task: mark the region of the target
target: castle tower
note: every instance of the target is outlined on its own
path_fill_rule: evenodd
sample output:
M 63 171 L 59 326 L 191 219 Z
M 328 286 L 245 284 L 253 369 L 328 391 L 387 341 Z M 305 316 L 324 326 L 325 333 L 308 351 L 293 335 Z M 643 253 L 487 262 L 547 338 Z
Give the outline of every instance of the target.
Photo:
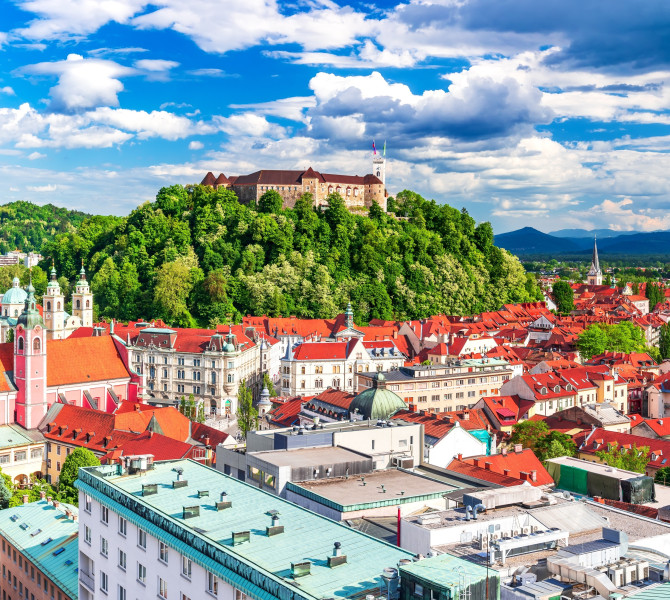
M 47 335 L 49 339 L 64 339 L 65 311 L 65 298 L 61 291 L 57 278 L 55 267 L 52 265 L 50 282 L 48 283 L 46 292 L 43 298 L 44 318 L 45 327 L 47 331 Z
M 594 236 L 594 243 L 591 267 L 588 272 L 587 278 L 587 282 L 589 286 L 595 285 L 598 286 L 602 285 L 602 272 L 599 263 L 599 261 L 596 240 Z
M 15 422 L 27 429 L 35 428 L 43 417 L 47 410 L 47 398 L 46 391 L 47 379 L 46 332 L 42 318 L 37 308 L 34 295 L 35 291 L 31 281 L 27 290 L 27 296 L 24 309 L 18 319 L 14 337 L 14 377 L 17 389 L 15 416 Z
M 86 274 L 82 261 L 82 267 L 80 271 L 80 277 L 76 284 L 72 299 L 72 310 L 74 315 L 80 318 L 83 327 L 92 327 L 93 323 L 93 296 L 86 278 Z
M 354 316 L 352 306 L 350 302 L 349 302 L 344 313 L 345 317 L 345 327 L 348 329 L 354 329 Z
M 382 154 L 377 153 L 373 142 L 373 158 L 372 156 L 373 169 L 372 173 L 379 179 L 380 179 L 385 187 L 385 173 L 386 161 L 385 157 L 386 143 L 385 141 Z

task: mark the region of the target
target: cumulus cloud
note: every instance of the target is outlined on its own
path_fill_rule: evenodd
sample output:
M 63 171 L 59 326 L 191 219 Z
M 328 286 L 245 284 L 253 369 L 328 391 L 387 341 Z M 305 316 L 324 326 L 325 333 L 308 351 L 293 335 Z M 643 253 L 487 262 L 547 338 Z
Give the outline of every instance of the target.
M 500 81 L 467 73 L 455 77 L 449 89 L 426 90 L 420 95 L 413 94 L 407 85 L 396 83 L 389 83 L 377 71 L 368 76 L 356 76 L 344 77 L 320 72 L 311 80 L 310 87 L 314 93 L 318 105 L 308 111 L 310 135 L 347 143 L 352 135 L 374 137 L 384 136 L 395 140 L 404 146 L 415 145 L 417 140 L 429 137 L 441 137 L 470 140 L 515 136 L 527 133 L 538 123 L 549 123 L 552 119 L 552 111 L 542 104 L 542 94 L 535 88 L 523 85 L 511 78 Z
M 12 87 L 8 86 L 3 86 L 5 87 L 0 87 L 0 94 L 3 94 L 12 96 L 16 95 Z
M 28 160 L 34 160 L 47 157 L 45 156 L 47 155 L 35 151 L 27 155 Z
M 666 230 L 670 229 L 670 216 L 665 209 L 657 209 L 641 208 L 636 210 L 633 200 L 629 198 L 625 198 L 619 201 L 605 200 L 589 209 L 591 213 L 601 216 L 602 220 L 608 224 L 609 228 L 616 230 L 632 230 L 647 231 Z
M 86 59 L 82 56 L 77 54 L 69 54 L 65 61 L 45 62 L 24 67 L 21 71 L 29 74 L 48 75 L 54 75 L 58 77 L 58 84 L 50 89 L 51 109 L 71 112 L 98 106 L 119 106 L 118 95 L 123 89 L 120 77 L 134 74 L 134 70 L 112 61 L 99 59 Z
M 200 150 L 204 148 L 204 144 L 202 142 L 198 141 L 191 141 L 188 146 L 189 150 Z

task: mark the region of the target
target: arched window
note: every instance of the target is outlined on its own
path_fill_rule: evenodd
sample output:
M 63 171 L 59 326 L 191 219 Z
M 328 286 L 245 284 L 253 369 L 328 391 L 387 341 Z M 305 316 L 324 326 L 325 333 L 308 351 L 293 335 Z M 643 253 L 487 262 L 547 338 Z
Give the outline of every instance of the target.
M 79 309 L 81 308 L 81 304 L 80 300 L 77 300 L 76 303 L 76 308 Z
M 24 341 L 23 337 L 19 337 L 18 342 L 18 349 L 19 351 L 23 351 L 24 347 Z
M 35 338 L 33 342 L 33 351 L 35 352 L 39 352 L 41 347 L 41 345 L 40 338 Z
M 87 309 L 90 308 L 90 300 L 87 299 L 86 302 L 86 307 Z
M 47 303 L 47 310 L 50 311 L 51 309 L 51 304 L 49 300 Z

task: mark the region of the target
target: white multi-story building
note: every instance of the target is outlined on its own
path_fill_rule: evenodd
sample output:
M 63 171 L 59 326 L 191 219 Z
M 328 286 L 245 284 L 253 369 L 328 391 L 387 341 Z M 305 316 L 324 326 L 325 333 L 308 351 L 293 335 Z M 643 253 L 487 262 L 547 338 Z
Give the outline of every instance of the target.
M 124 325 L 112 323 L 109 331 L 121 340 L 128 351 L 128 362 L 133 371 L 143 376 L 143 395 L 153 404 L 174 405 L 193 394 L 196 403 L 204 402 L 208 414 L 234 415 L 237 409 L 237 396 L 242 381 L 251 388 L 255 398 L 260 395 L 261 384 L 269 356 L 267 340 L 260 340 L 253 329 L 234 326 L 216 330 L 169 328 L 162 323 L 139 323 Z
M 400 561 L 413 558 L 410 553 L 327 519 L 217 471 L 189 460 L 153 462 L 151 456 L 129 457 L 123 466 L 116 464 L 81 469 L 76 485 L 79 489 L 79 600 L 133 600 L 149 598 L 164 600 L 237 600 L 279 598 L 286 600 L 318 600 L 325 597 L 342 599 L 367 593 L 378 595 L 381 586 L 387 587 L 382 577 L 385 569 L 395 569 Z
M 327 388 L 334 388 L 349 392 L 356 391 L 356 373 L 374 373 L 393 370 L 402 367 L 407 356 L 400 352 L 392 340 L 364 341 L 359 337 L 352 336 L 345 341 L 327 342 L 304 342 L 293 348 L 289 348 L 281 363 L 281 391 L 283 396 L 306 396 L 318 394 Z

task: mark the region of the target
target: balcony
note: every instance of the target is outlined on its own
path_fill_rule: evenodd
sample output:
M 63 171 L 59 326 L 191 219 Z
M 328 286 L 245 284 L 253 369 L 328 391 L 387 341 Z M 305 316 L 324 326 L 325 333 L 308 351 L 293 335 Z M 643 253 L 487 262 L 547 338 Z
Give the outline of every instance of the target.
M 95 593 L 95 586 L 94 575 L 86 572 L 80 569 L 79 574 L 79 581 L 87 588 L 92 592 Z

